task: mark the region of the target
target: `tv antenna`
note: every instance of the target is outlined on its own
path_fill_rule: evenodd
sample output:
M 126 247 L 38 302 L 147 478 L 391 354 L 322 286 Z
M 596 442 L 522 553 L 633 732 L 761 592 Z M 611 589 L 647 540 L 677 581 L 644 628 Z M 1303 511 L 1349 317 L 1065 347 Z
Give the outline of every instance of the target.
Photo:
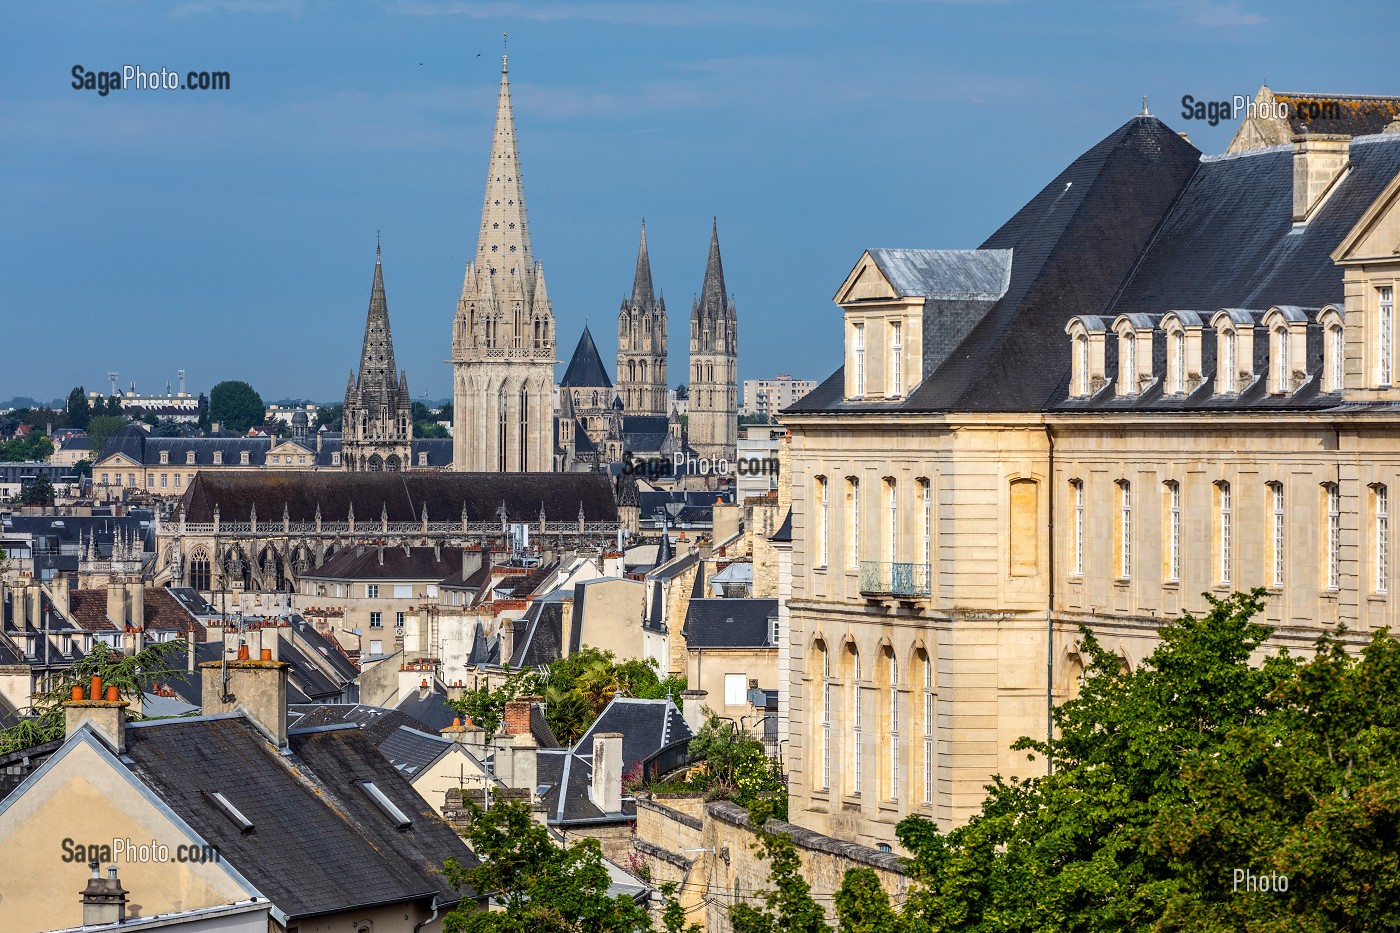
M 109 371 L 107 375 L 111 383 L 111 394 L 115 396 L 118 391 L 117 386 L 117 382 L 119 375 L 119 373 L 115 371 Z
M 184 394 L 186 390 L 186 370 L 182 369 L 177 370 L 177 375 L 179 383 L 179 390 L 181 394 Z

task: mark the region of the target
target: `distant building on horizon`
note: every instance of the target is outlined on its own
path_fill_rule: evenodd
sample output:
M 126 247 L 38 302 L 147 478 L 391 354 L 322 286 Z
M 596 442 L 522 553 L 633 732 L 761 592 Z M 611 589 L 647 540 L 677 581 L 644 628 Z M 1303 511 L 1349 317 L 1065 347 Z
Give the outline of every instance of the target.
M 818 385 L 817 381 L 796 379 L 787 374 L 778 374 L 770 379 L 748 380 L 743 381 L 742 403 L 739 410 L 740 414 L 774 416 L 783 409 L 795 403 Z

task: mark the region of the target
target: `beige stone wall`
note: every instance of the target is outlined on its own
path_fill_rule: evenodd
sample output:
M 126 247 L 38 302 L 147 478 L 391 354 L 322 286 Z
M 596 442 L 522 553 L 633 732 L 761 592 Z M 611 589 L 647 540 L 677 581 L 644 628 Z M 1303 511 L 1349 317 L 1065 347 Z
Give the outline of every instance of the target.
M 584 585 L 583 616 L 581 623 L 581 644 L 614 652 L 619 659 L 635 659 L 644 657 L 642 618 L 646 587 L 642 582 L 628 579 L 590 581 Z M 566 618 L 564 631 L 568 633 L 569 623 Z M 573 607 L 577 611 L 577 599 Z
M 706 706 L 713 711 L 740 724 L 748 731 L 762 730 L 758 721 L 762 714 L 747 701 L 748 682 L 755 681 L 760 689 L 777 689 L 778 648 L 753 649 L 688 648 L 687 685 L 692 689 L 707 690 Z M 727 704 L 725 686 L 727 675 L 742 675 L 745 683 L 743 701 L 734 705 Z

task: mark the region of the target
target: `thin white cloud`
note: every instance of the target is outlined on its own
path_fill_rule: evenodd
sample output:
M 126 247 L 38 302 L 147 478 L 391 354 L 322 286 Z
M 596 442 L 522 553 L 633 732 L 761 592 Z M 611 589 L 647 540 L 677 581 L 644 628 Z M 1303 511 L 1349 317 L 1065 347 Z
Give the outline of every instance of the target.
M 1217 0 L 1159 0 L 1148 4 L 1148 8 L 1161 10 L 1177 16 L 1194 26 L 1210 28 L 1262 25 L 1267 20 L 1263 15 L 1244 10 L 1239 3 Z
M 304 12 L 306 7 L 305 0 L 187 0 L 174 5 L 171 10 L 171 16 L 184 17 L 221 12 L 227 13 L 284 14 L 299 18 Z

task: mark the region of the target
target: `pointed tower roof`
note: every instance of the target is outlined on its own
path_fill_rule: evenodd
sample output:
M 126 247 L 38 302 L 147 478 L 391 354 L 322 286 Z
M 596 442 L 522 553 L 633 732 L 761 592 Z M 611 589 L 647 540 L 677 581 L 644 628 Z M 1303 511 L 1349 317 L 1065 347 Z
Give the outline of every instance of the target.
M 697 316 L 718 319 L 724 318 L 727 312 L 728 304 L 717 233 L 717 218 L 712 225 L 712 235 L 704 280 L 698 303 L 692 313 Z
M 533 268 L 517 142 L 509 89 L 507 59 L 503 54 L 498 109 L 488 171 L 481 227 L 475 261 L 477 267 L 505 277 L 504 282 L 521 282 Z
M 611 387 L 612 383 L 608 376 L 588 327 L 586 325 L 560 384 L 563 387 Z
M 362 392 L 391 391 L 398 387 L 398 372 L 396 367 L 383 278 L 380 249 L 377 245 L 375 265 L 359 370 L 356 385 Z
M 655 305 L 654 290 L 646 238 L 645 221 L 642 221 L 640 242 L 631 300 L 631 306 L 649 310 Z

